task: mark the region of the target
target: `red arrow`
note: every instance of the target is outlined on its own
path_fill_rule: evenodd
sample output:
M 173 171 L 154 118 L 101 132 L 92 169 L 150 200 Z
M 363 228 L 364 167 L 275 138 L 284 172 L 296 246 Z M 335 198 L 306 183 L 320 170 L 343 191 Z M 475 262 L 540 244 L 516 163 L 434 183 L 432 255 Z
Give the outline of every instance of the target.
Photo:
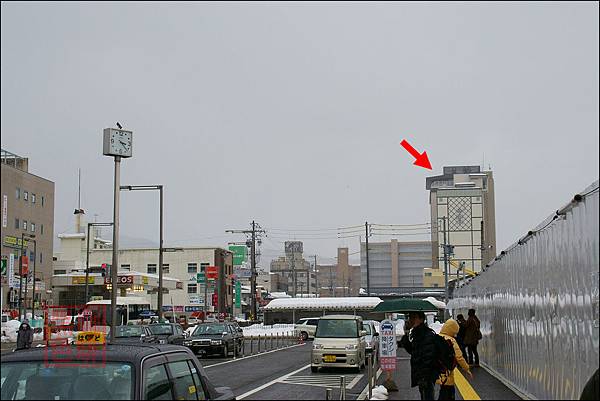
M 402 140 L 401 145 L 416 159 L 413 164 L 427 169 L 432 170 L 432 167 L 427 155 L 426 150 L 421 154 L 414 148 L 405 140 Z

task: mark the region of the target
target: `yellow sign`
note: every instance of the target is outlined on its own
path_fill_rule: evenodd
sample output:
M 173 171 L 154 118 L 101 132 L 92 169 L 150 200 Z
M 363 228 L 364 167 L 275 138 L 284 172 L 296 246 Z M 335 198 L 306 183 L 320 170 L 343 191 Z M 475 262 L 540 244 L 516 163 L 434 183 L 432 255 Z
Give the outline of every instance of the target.
M 142 284 L 147 285 L 148 283 L 148 277 L 144 276 L 142 278 Z
M 85 277 L 72 277 L 72 285 L 78 285 L 85 284 Z M 95 278 L 94 276 L 90 276 L 89 278 L 88 276 L 88 284 L 95 284 Z
M 75 342 L 76 345 L 101 345 L 105 344 L 105 335 L 103 332 L 89 331 L 79 332 L 76 337 Z
M 4 239 L 4 245 L 10 247 L 21 247 L 21 238 L 19 238 L 11 236 L 5 236 Z M 24 248 L 28 247 L 28 240 L 24 239 L 23 242 L 23 246 Z

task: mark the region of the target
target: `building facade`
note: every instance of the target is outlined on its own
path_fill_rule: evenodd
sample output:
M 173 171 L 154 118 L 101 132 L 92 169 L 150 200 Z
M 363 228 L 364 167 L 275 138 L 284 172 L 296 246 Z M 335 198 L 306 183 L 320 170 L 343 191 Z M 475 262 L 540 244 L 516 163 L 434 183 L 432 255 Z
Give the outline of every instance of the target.
M 444 270 L 444 259 L 442 245 L 446 235 L 446 244 L 454 246 L 454 255 L 450 256 L 449 271 L 450 276 L 456 275 L 458 269 L 462 275 L 464 265 L 466 272 L 478 272 L 496 256 L 495 209 L 494 181 L 492 171 L 481 171 L 480 166 L 451 166 L 442 168 L 445 174 L 426 178 L 426 189 L 430 191 L 430 199 L 432 231 L 432 253 L 433 267 Z
M 35 269 L 36 287 L 35 298 L 37 302 L 47 299 L 52 277 L 52 261 L 54 229 L 54 195 L 55 187 L 54 182 L 33 174 L 29 172 L 28 159 L 9 152 L 1 149 L 1 166 L 2 222 L 0 236 L 2 240 L 1 252 L 3 269 L 2 282 L 2 307 L 15 307 L 18 300 L 19 276 L 19 256 L 26 255 L 28 259 L 28 286 L 23 285 L 23 298 L 27 288 L 27 298 L 22 301 L 26 308 L 31 308 L 33 285 L 33 275 Z
M 393 238 L 390 242 L 369 242 L 369 286 L 371 291 L 377 292 L 377 288 L 384 289 L 406 287 L 423 287 L 424 269 L 432 267 L 432 245 L 430 241 L 400 242 Z M 361 281 L 363 289 L 367 288 L 366 243 L 361 243 Z
M 317 265 L 317 281 L 319 290 L 318 292 L 320 297 L 351 297 L 358 296 L 360 292 L 361 282 L 361 269 L 359 265 L 349 265 L 349 253 L 348 248 L 338 248 L 337 253 L 337 263 L 330 265 Z
M 204 310 L 205 305 L 208 312 L 232 313 L 233 292 L 232 281 L 232 255 L 230 251 L 221 248 L 196 246 L 196 247 L 173 248 L 174 252 L 163 252 L 163 280 L 171 283 L 165 286 L 167 292 L 163 295 L 163 312 L 187 313 Z M 57 284 L 54 287 L 54 303 L 61 305 L 75 305 L 85 303 L 85 271 L 87 254 L 86 233 L 60 234 L 61 250 L 55 255 L 54 268 L 54 277 Z M 118 276 L 141 276 L 144 284 L 121 289 L 121 296 L 137 296 L 146 297 L 154 310 L 157 306 L 157 287 L 151 285 L 158 277 L 158 248 L 153 248 L 119 249 Z M 88 282 L 91 297 L 108 298 L 110 294 L 102 274 L 103 270 L 102 265 L 112 263 L 112 249 L 109 241 L 95 238 L 90 240 L 89 263 L 92 276 Z M 218 277 L 214 280 L 204 279 L 202 283 L 198 283 L 198 273 L 207 273 L 209 265 L 216 267 Z M 180 283 L 174 289 L 171 282 Z
M 311 265 L 311 263 L 303 258 L 303 243 L 298 241 L 287 241 L 285 244 L 285 256 L 272 260 L 270 266 L 270 272 L 279 277 L 274 279 L 271 275 L 271 290 L 274 292 L 285 292 L 293 296 L 300 294 L 315 294 L 317 291 L 316 281 L 317 277 Z

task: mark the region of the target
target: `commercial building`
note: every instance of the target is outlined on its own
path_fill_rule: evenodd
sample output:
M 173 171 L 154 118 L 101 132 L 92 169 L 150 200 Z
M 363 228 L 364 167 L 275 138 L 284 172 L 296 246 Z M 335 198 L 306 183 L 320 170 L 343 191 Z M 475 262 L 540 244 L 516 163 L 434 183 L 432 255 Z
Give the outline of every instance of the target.
M 164 252 L 163 269 L 164 292 L 163 299 L 163 308 L 164 312 L 186 313 L 204 310 L 206 296 L 207 311 L 232 313 L 233 292 L 232 281 L 232 252 L 221 248 L 195 246 L 169 249 L 175 252 Z M 54 268 L 54 303 L 62 305 L 75 305 L 85 303 L 85 271 L 87 252 L 86 232 L 69 234 L 60 234 L 61 250 L 55 255 Z M 157 308 L 158 248 L 119 249 L 119 259 L 120 265 L 118 269 L 119 281 L 124 281 L 128 284 L 119 290 L 122 297 L 130 295 L 145 297 L 153 307 Z M 112 263 L 112 250 L 110 241 L 95 237 L 90 239 L 89 262 L 91 274 L 88 282 L 90 298 L 108 298 L 110 285 L 105 282 L 102 265 Z M 205 273 L 216 270 L 217 277 L 214 281 L 204 278 L 203 283 L 198 283 L 198 273 Z
M 31 308 L 33 285 L 33 274 L 35 269 L 36 281 L 36 291 L 35 298 L 38 303 L 50 295 L 46 292 L 51 288 L 54 221 L 54 197 L 55 187 L 54 182 L 33 174 L 29 171 L 29 159 L 1 149 L 1 165 L 2 221 L 0 236 L 2 240 L 1 249 L 3 271 L 2 276 L 2 307 L 15 307 L 18 301 L 19 275 L 19 256 L 21 256 L 21 245 L 23 245 L 23 255 L 27 256 L 27 266 L 29 271 L 28 286 L 23 288 L 23 297 L 27 288 L 27 299 L 22 303 L 27 309 Z M 27 236 L 34 237 L 28 241 Z
M 432 267 L 432 245 L 430 241 L 399 242 L 396 238 L 388 242 L 369 242 L 369 285 L 371 293 L 388 292 L 404 287 L 423 287 L 424 269 Z M 363 289 L 367 288 L 366 243 L 361 243 L 361 281 Z
M 316 284 L 316 274 L 311 267 L 311 263 L 303 258 L 303 243 L 299 241 L 287 241 L 285 244 L 285 256 L 272 260 L 270 266 L 270 272 L 279 276 L 276 280 L 271 277 L 271 290 L 275 292 L 286 292 L 293 296 L 304 293 L 315 294 L 317 289 Z
M 443 168 L 443 175 L 426 178 L 426 189 L 430 191 L 430 198 L 432 233 L 432 249 L 433 267 L 444 270 L 444 262 L 443 251 L 440 245 L 444 243 L 444 235 L 446 235 L 446 244 L 454 246 L 454 253 L 449 268 L 449 275 L 454 276 L 463 265 L 467 272 L 480 272 L 481 268 L 494 259 L 496 254 L 494 182 L 492 171 L 481 171 L 480 166 L 451 166 Z
M 317 281 L 319 289 L 319 296 L 324 297 L 354 297 L 359 295 L 361 284 L 361 270 L 359 265 L 349 265 L 349 253 L 348 248 L 338 248 L 337 253 L 337 263 L 329 265 L 317 264 Z

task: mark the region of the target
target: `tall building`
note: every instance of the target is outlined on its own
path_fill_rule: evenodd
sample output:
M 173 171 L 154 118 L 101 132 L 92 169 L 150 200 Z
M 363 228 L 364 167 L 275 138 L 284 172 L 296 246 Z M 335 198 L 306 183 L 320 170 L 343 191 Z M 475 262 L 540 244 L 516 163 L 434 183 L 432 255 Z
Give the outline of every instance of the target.
M 432 254 L 432 246 L 430 241 L 399 242 L 395 238 L 389 242 L 369 242 L 369 287 L 372 292 L 388 292 L 403 287 L 423 287 L 424 268 L 431 268 Z M 361 281 L 363 289 L 367 289 L 366 244 L 361 242 Z
M 446 243 L 454 246 L 454 253 L 449 268 L 449 275 L 457 274 L 457 267 L 464 266 L 469 271 L 478 272 L 496 256 L 494 181 L 492 171 L 481 171 L 480 166 L 449 166 L 443 168 L 443 175 L 426 178 L 426 189 L 430 191 L 430 197 L 432 232 L 432 249 L 433 267 L 444 269 L 443 251 L 439 246 L 444 243 L 444 228 L 445 226 Z
M 337 263 L 330 265 L 317 265 L 317 283 L 319 288 L 318 292 L 320 297 L 334 297 L 357 296 L 359 295 L 361 284 L 361 280 L 360 265 L 349 265 L 349 257 L 348 248 L 338 248 L 337 255 Z
M 22 251 L 28 258 L 29 278 L 28 276 L 27 297 L 23 304 L 27 309 L 31 308 L 31 296 L 33 289 L 33 275 L 35 266 L 36 286 L 35 301 L 45 300 L 51 287 L 54 226 L 54 195 L 55 187 L 54 182 L 30 173 L 28 166 L 28 158 L 22 157 L 2 149 L 1 158 L 2 225 L 0 235 L 2 242 L 1 250 L 3 270 L 6 265 L 6 272 L 2 271 L 2 306 L 14 307 L 18 299 L 19 275 L 19 257 Z M 23 284 L 23 298 L 26 289 Z
M 270 272 L 278 277 L 271 276 L 271 291 L 276 292 L 286 292 L 290 295 L 294 296 L 298 294 L 316 294 L 316 275 L 311 267 L 311 263 L 303 258 L 303 243 L 299 241 L 285 241 L 285 256 L 272 260 L 270 266 Z

